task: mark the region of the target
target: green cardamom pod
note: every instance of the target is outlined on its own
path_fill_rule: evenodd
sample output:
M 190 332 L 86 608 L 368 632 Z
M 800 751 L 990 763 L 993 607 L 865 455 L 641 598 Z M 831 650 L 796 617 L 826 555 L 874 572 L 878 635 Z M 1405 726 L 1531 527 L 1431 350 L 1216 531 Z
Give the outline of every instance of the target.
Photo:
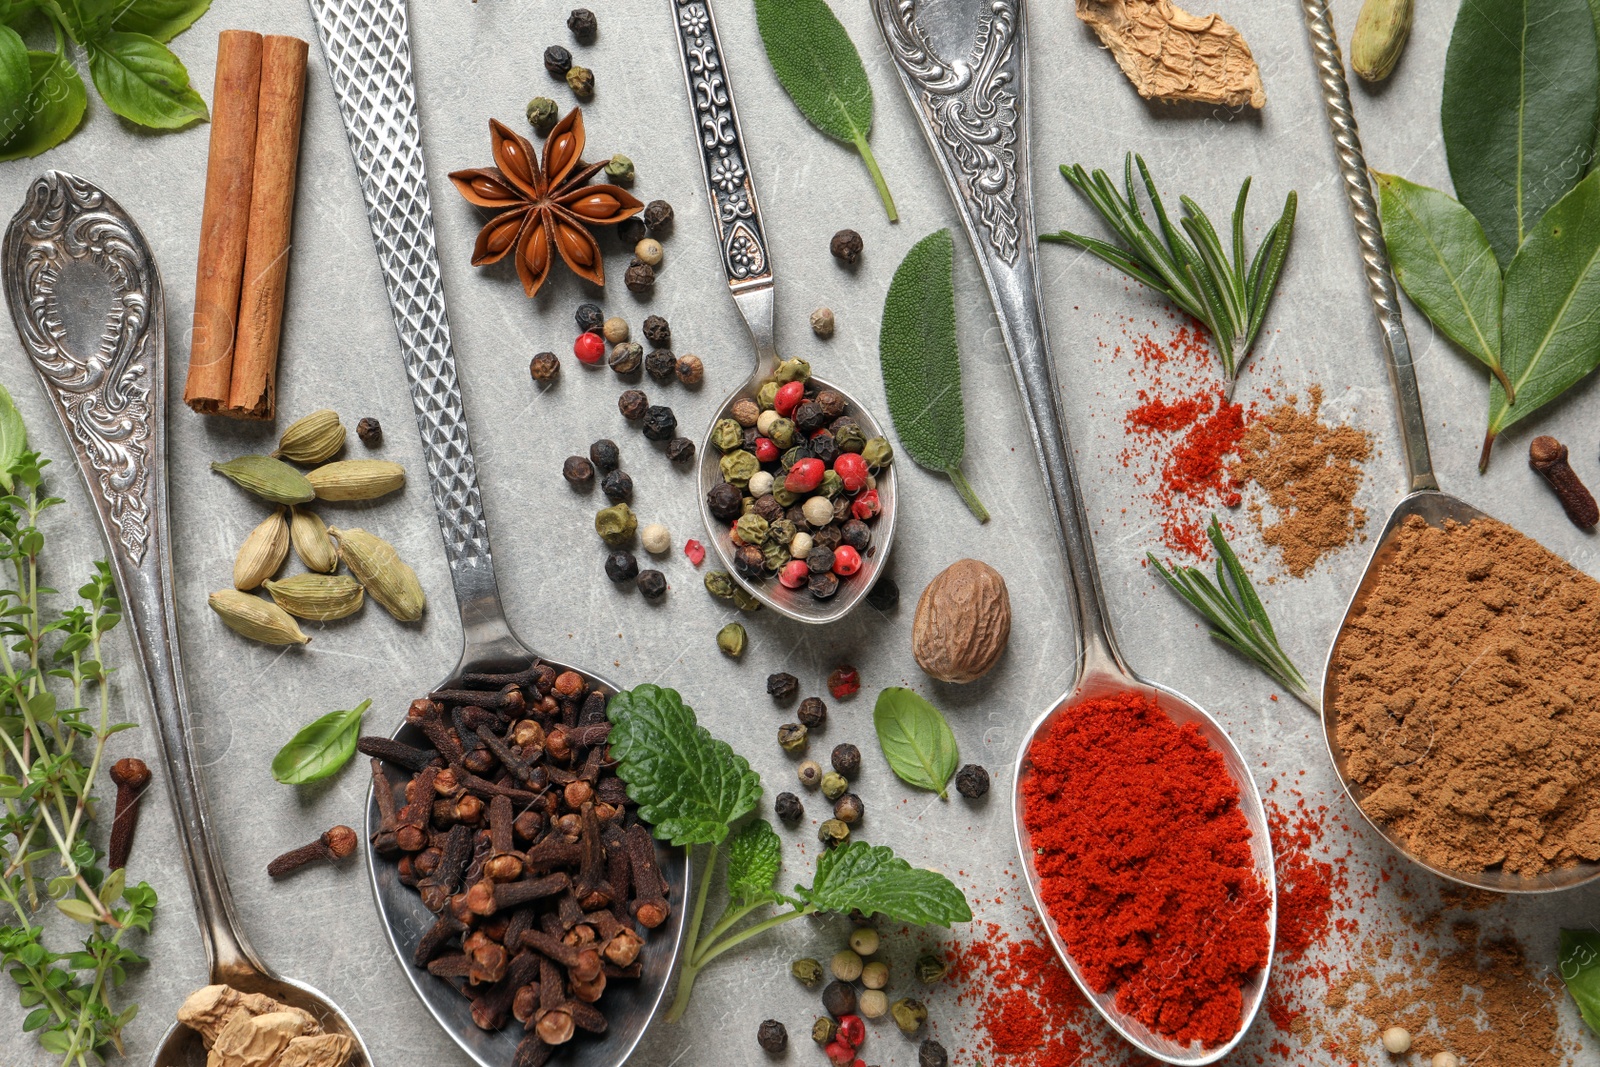
M 247 638 L 270 645 L 307 644 L 311 640 L 300 629 L 292 617 L 276 604 L 263 598 L 233 589 L 227 589 L 210 594 L 209 605 L 229 628 Z
M 302 573 L 282 581 L 266 581 L 265 588 L 276 604 L 295 617 L 316 621 L 329 621 L 347 617 L 360 609 L 364 601 L 364 589 L 357 580 L 345 575 Z
M 297 504 L 315 499 L 316 493 L 306 476 L 281 460 L 262 455 L 245 455 L 224 463 L 212 463 L 210 469 L 227 477 L 242 488 L 269 502 L 280 504 Z
M 1368 82 L 1380 82 L 1389 76 L 1403 52 L 1413 22 L 1414 0 L 1365 0 L 1357 19 L 1350 46 L 1351 66 L 1358 75 Z
M 287 557 L 289 545 L 289 531 L 281 506 L 254 529 L 244 542 L 237 554 L 233 569 L 233 582 L 236 589 L 246 591 L 255 589 L 278 572 Z
M 402 465 L 390 461 L 359 459 L 328 463 L 309 472 L 307 476 L 318 498 L 333 501 L 364 501 L 378 498 L 403 487 L 405 483 L 405 472 Z
M 324 523 L 314 512 L 296 507 L 291 509 L 289 528 L 290 539 L 301 562 L 311 571 L 330 574 L 338 565 L 338 555 Z
M 402 561 L 390 543 L 360 528 L 346 529 L 330 528 L 329 532 L 337 541 L 340 557 L 368 593 L 400 621 L 412 622 L 421 619 L 425 606 L 425 596 L 413 569 Z
M 286 429 L 280 438 L 278 448 L 272 455 L 277 458 L 303 464 L 319 464 L 328 461 L 343 448 L 348 434 L 337 413 L 328 409 L 322 409 L 297 420 Z

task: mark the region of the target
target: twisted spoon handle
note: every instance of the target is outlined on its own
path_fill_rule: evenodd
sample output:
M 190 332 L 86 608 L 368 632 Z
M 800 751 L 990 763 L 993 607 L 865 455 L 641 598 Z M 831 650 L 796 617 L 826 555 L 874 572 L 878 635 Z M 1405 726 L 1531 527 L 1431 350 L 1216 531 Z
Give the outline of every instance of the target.
M 1420 393 L 1403 321 L 1397 286 L 1391 267 L 1352 106 L 1340 51 L 1326 0 L 1301 0 L 1325 106 L 1359 242 L 1368 289 L 1382 332 L 1386 362 L 1396 401 L 1411 492 L 1439 488 L 1432 466 Z

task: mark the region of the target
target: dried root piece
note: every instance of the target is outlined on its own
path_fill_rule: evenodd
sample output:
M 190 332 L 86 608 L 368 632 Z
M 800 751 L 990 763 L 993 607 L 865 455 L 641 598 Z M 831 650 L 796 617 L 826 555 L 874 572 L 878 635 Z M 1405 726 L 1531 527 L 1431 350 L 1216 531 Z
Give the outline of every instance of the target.
M 1093 28 L 1142 97 L 1166 102 L 1193 101 L 1236 107 L 1246 104 L 1260 110 L 1266 99 L 1257 64 L 1241 33 L 1215 14 L 1197 18 L 1166 0 L 1077 0 L 1077 16 Z
M 321 1030 L 316 1021 L 308 1012 L 285 1005 L 270 997 L 254 993 L 243 993 L 227 984 L 205 986 L 191 994 L 177 1012 L 179 1021 L 199 1033 L 208 1049 L 215 1043 L 220 1032 L 235 1013 L 241 1013 L 247 1018 L 269 1014 L 284 1013 L 294 1014 L 300 1021 L 299 1034 L 314 1035 Z

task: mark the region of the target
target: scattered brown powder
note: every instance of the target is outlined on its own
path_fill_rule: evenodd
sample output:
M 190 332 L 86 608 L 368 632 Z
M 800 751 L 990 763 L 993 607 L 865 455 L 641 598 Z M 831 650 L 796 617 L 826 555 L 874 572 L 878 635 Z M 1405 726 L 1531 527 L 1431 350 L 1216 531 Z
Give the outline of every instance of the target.
M 1350 777 L 1368 791 L 1361 806 L 1432 864 L 1463 872 L 1496 867 L 1526 877 L 1600 856 L 1600 729 L 1600 584 L 1509 526 L 1487 519 L 1435 528 L 1415 515 L 1407 520 L 1334 652 L 1338 743 L 1345 749 Z
M 1277 518 L 1267 522 L 1258 502 L 1249 506 L 1254 520 L 1261 526 L 1264 542 L 1281 550 L 1283 565 L 1293 577 L 1303 577 L 1324 555 L 1352 542 L 1366 523 L 1366 511 L 1353 503 L 1362 475 L 1361 466 L 1369 457 L 1373 448 L 1368 434 L 1350 425 L 1328 426 L 1318 418 L 1324 395 L 1320 386 L 1308 388 L 1309 407 L 1302 411 L 1295 395 L 1264 415 L 1247 430 L 1238 447 L 1239 460 L 1232 472 L 1237 479 L 1259 484 Z

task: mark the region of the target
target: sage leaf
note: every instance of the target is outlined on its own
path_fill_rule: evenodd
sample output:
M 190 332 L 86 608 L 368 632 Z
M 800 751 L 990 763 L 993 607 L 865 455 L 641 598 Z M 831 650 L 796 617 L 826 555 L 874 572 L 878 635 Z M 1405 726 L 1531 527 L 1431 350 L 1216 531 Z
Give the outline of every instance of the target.
M 955 320 L 953 261 L 954 245 L 949 228 L 933 232 L 913 246 L 895 272 L 886 297 L 880 330 L 880 362 L 891 418 L 902 445 L 919 465 L 947 474 L 970 511 L 983 523 L 990 517 L 960 469 L 965 443 L 960 363 Z
M 274 757 L 271 768 L 274 779 L 283 784 L 300 785 L 324 779 L 334 774 L 347 763 L 356 751 L 361 720 L 371 701 L 365 700 L 353 709 L 334 711 L 320 717 L 299 731 Z
M 0 385 L 0 484 L 8 494 L 14 489 L 13 467 L 25 452 L 27 443 L 25 424 L 8 391 Z
M 1501 265 L 1506 266 L 1538 221 L 1584 175 L 1593 153 L 1600 105 L 1600 55 L 1597 51 L 1596 22 L 1587 0 L 1475 0 L 1460 6 L 1447 53 L 1440 118 L 1449 168 L 1457 197 L 1479 221 Z
M 116 16 L 113 27 L 120 31 L 143 34 L 161 42 L 167 42 L 186 29 L 209 9 L 212 0 L 134 0 L 123 7 Z
M 27 117 L 26 105 L 32 88 L 32 81 L 27 47 L 21 36 L 9 26 L 0 25 L 0 145 L 9 139 L 24 123 Z
M 894 855 L 890 848 L 857 841 L 820 853 L 812 887 L 796 886 L 796 895 L 813 909 L 847 914 L 858 909 L 863 915 L 882 914 L 893 922 L 950 927 L 953 923 L 971 921 L 972 914 L 962 891 L 940 873 L 911 867 L 908 862 Z
M 781 85 L 805 117 L 822 132 L 835 139 L 855 146 L 870 173 L 891 222 L 899 220 L 894 202 L 867 140 L 872 125 L 873 97 L 871 86 L 857 49 L 845 29 L 824 0 L 755 0 L 758 28 L 769 60 Z
M 109 108 L 118 115 L 145 126 L 169 129 L 179 128 L 209 117 L 205 102 L 190 85 L 188 73 L 181 61 L 164 44 L 144 34 L 112 31 L 86 41 L 91 76 L 97 89 Z
M 1515 388 L 1514 405 L 1497 382 L 1491 382 L 1489 423 L 1479 467 L 1486 468 L 1494 438 L 1505 428 L 1529 416 L 1591 372 L 1600 361 L 1600 170 L 1588 175 L 1540 219 L 1506 270 L 1501 355 L 1504 370 Z
M 1558 968 L 1562 979 L 1579 1010 L 1582 1017 L 1591 1030 L 1600 1036 L 1600 933 L 1594 930 L 1561 929 Z
M 892 771 L 909 785 L 935 792 L 943 799 L 947 799 L 947 785 L 959 762 L 959 752 L 955 737 L 943 715 L 930 703 L 918 694 L 906 688 L 890 687 L 879 693 L 874 709 L 873 720 L 881 749 Z
M 87 90 L 77 70 L 66 56 L 50 51 L 28 51 L 31 86 L 27 99 L 25 120 L 0 146 L 0 161 L 36 156 L 64 140 L 79 126 L 87 106 Z
M 781 838 L 766 820 L 756 820 L 744 827 L 733 839 L 730 845 L 727 879 L 730 901 L 741 906 L 780 902 L 783 898 L 773 888 L 781 868 Z
M 1501 268 L 1478 221 L 1462 204 L 1441 192 L 1393 175 L 1374 172 L 1379 191 L 1383 233 L 1397 279 L 1408 295 L 1436 327 L 1456 345 L 1485 364 L 1505 388 L 1510 386 L 1500 359 L 1502 284 Z
M 639 816 L 652 825 L 656 837 L 676 845 L 719 843 L 728 835 L 730 824 L 753 810 L 762 792 L 761 779 L 745 759 L 698 724 L 693 711 L 674 690 L 645 684 L 612 696 L 606 710 L 613 729 L 609 737 L 611 758 L 619 761 L 618 774 L 627 784 L 629 797 L 639 804 Z

